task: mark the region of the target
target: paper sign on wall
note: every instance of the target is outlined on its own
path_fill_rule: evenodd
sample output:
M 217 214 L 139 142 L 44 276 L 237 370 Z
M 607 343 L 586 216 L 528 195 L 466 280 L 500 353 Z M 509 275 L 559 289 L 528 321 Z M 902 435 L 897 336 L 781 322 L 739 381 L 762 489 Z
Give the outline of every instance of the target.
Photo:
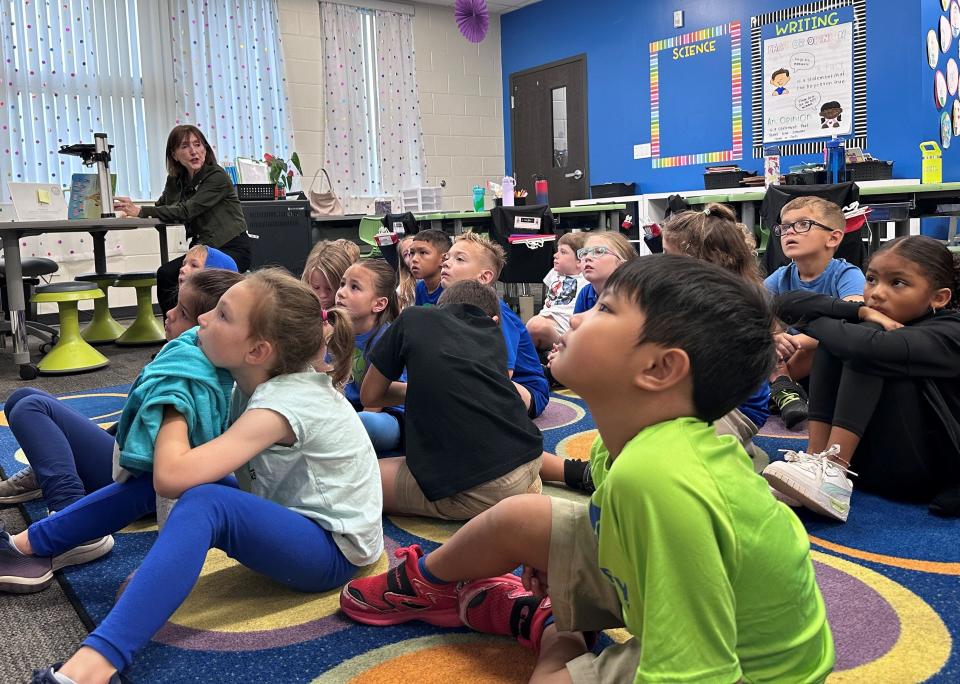
M 853 54 L 853 10 L 848 6 L 773 23 L 763 28 L 763 143 L 803 140 L 849 134 L 852 130 L 854 69 Z

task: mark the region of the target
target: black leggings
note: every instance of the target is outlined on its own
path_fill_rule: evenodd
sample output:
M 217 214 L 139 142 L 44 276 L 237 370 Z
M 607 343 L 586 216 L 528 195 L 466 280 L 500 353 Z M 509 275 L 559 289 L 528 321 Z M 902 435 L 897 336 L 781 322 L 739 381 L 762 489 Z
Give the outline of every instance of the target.
M 928 500 L 948 483 L 943 478 L 956 478 L 956 465 L 943 462 L 949 450 L 944 450 L 942 430 L 936 430 L 925 409 L 922 380 L 887 378 L 860 372 L 822 347 L 816 350 L 810 378 L 809 419 L 847 430 L 861 437 L 852 466 L 857 475 L 856 487 L 891 498 L 910 500 Z
M 161 311 L 164 315 L 176 305 L 177 299 L 179 272 L 183 262 L 183 255 L 160 266 L 157 272 L 157 296 Z M 251 266 L 251 239 L 247 233 L 243 232 L 221 246 L 217 248 L 235 260 L 239 273 L 245 273 Z M 196 245 L 197 241 L 191 241 L 190 247 Z

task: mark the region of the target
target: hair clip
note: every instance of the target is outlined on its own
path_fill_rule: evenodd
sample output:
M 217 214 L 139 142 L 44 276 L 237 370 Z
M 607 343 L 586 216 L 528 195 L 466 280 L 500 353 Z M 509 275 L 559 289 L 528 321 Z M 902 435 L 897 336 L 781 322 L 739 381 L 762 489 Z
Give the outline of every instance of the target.
M 702 212 L 705 216 L 710 216 L 712 208 L 708 206 L 709 207 L 704 208 Z

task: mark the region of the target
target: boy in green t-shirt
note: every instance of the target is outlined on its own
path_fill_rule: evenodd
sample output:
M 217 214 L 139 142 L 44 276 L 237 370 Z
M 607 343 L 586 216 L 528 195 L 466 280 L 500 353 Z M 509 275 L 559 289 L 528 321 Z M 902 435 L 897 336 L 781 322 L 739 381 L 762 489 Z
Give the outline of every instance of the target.
M 717 435 L 711 424 L 747 398 L 773 366 L 772 314 L 761 290 L 717 267 L 682 256 L 653 255 L 623 265 L 611 277 L 594 310 L 573 317 L 552 366 L 557 378 L 587 401 L 600 433 L 590 460 L 596 489 L 588 505 L 539 495 L 517 495 L 504 500 L 463 526 L 446 544 L 425 556 L 417 545 L 395 552 L 404 561 L 383 575 L 350 581 L 341 592 L 341 608 L 350 618 L 372 625 L 390 625 L 413 620 L 513 636 L 539 653 L 531 681 L 616 682 L 632 681 L 761 682 L 813 682 L 823 680 L 833 667 L 834 650 L 823 601 L 816 584 L 806 534 L 794 513 L 773 498 L 735 437 Z M 593 655 L 583 634 L 623 626 L 635 637 Z M 500 575 L 523 564 L 523 576 Z

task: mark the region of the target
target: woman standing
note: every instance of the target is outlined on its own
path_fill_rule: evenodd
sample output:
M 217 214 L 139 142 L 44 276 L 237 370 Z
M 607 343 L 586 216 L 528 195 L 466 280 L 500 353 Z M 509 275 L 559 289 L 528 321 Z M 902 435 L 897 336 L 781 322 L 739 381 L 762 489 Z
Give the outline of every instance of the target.
M 138 206 L 128 197 L 118 197 L 115 201 L 115 208 L 132 217 L 155 218 L 170 224 L 184 224 L 191 245 L 202 244 L 219 249 L 234 259 L 240 273 L 245 272 L 250 267 L 251 252 L 250 239 L 235 187 L 226 172 L 218 165 L 215 154 L 201 131 L 193 125 L 177 125 L 169 134 L 166 147 L 166 164 L 168 176 L 163 192 L 154 206 Z M 160 266 L 157 272 L 158 300 L 162 310 L 166 311 L 175 306 L 178 276 L 183 256 Z

